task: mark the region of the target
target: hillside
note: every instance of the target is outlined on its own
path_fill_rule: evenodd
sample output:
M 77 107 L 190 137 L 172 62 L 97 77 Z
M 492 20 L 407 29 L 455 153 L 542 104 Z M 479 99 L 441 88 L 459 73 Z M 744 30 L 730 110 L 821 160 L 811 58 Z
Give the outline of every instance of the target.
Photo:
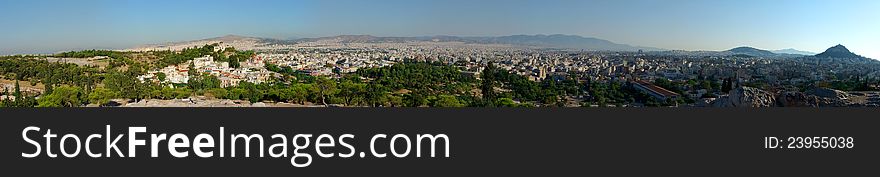
M 850 59 L 865 58 L 861 56 L 851 52 L 845 46 L 841 45 L 836 45 L 819 54 L 815 55 L 815 57 L 824 58 L 848 58 Z
M 726 52 L 730 52 L 736 55 L 744 55 L 755 56 L 764 57 L 775 56 L 778 54 L 765 50 L 763 50 L 750 47 L 739 47 L 728 50 Z
M 251 37 L 232 35 L 225 36 L 191 41 L 174 42 L 159 44 L 152 44 L 140 46 L 124 50 L 125 51 L 160 51 L 167 50 L 178 51 L 187 48 L 201 47 L 201 46 L 218 43 L 222 43 L 224 47 L 233 47 L 237 49 L 250 50 L 262 45 L 273 43 L 286 42 L 281 40 Z

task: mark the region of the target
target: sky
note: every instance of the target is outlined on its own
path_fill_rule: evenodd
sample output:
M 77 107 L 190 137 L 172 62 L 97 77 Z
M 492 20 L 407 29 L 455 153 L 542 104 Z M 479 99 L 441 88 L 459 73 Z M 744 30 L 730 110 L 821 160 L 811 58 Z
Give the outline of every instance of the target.
M 843 44 L 855 53 L 880 60 L 880 1 L 874 0 L 151 0 L 0 0 L 0 54 L 38 53 L 95 48 L 113 49 L 133 47 L 138 45 L 202 39 L 232 34 L 237 35 L 283 39 L 358 34 L 381 36 L 421 36 L 444 35 L 469 36 L 498 36 L 524 34 L 567 34 L 599 38 L 625 44 L 681 50 L 725 50 L 743 45 L 770 50 L 790 48 L 818 53 L 834 45 Z

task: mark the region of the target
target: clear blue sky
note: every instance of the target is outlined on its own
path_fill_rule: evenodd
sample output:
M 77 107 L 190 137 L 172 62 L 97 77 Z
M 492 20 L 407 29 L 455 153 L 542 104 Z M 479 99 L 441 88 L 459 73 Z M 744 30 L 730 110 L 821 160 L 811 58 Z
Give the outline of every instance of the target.
M 571 34 L 605 39 L 624 44 L 688 50 L 722 50 L 746 45 L 764 49 L 793 48 L 815 52 L 820 52 L 833 45 L 844 44 L 856 53 L 874 58 L 880 58 L 880 1 L 874 0 L 151 0 L 0 0 L 0 53 L 54 52 L 59 50 L 97 48 L 124 48 L 142 44 L 159 43 L 215 37 L 230 34 L 277 38 L 330 36 L 344 34 L 365 34 L 381 36 L 419 36 L 436 35 L 491 36 L 522 34 Z

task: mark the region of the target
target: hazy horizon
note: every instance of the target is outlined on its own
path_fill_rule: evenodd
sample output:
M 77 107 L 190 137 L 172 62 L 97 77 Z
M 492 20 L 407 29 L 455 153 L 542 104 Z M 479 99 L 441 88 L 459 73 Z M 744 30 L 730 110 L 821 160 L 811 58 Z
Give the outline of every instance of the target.
M 350 35 L 399 36 L 504 36 L 508 35 L 561 34 L 599 38 L 622 44 L 677 50 L 698 50 L 717 51 L 746 46 L 768 50 L 793 49 L 819 53 L 832 46 L 842 44 L 857 54 L 880 60 L 880 23 L 874 23 L 880 16 L 880 1 L 862 0 L 823 1 L 819 0 L 788 0 L 768 1 L 758 0 L 728 1 L 683 0 L 559 1 L 515 0 L 511 1 L 493 0 L 476 1 L 456 0 L 435 1 L 425 0 L 393 0 L 371 1 L 342 0 L 332 1 L 309 0 L 293 1 L 269 0 L 242 1 L 230 0 L 207 1 L 189 0 L 178 1 L 96 0 L 77 1 L 45 0 L 19 1 L 0 1 L 0 21 L 7 28 L 0 28 L 0 54 L 49 53 L 63 50 L 128 48 L 140 45 L 194 40 L 233 35 L 282 39 Z

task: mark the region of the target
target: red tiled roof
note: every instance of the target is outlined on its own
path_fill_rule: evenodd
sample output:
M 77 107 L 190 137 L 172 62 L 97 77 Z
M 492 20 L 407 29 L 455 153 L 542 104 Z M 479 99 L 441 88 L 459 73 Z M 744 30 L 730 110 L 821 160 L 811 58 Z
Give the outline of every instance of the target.
M 643 86 L 647 88 L 653 92 L 660 94 L 666 97 L 678 96 L 679 94 L 668 90 L 664 88 L 657 86 L 651 83 L 639 80 L 640 81 L 634 81 L 638 84 Z

